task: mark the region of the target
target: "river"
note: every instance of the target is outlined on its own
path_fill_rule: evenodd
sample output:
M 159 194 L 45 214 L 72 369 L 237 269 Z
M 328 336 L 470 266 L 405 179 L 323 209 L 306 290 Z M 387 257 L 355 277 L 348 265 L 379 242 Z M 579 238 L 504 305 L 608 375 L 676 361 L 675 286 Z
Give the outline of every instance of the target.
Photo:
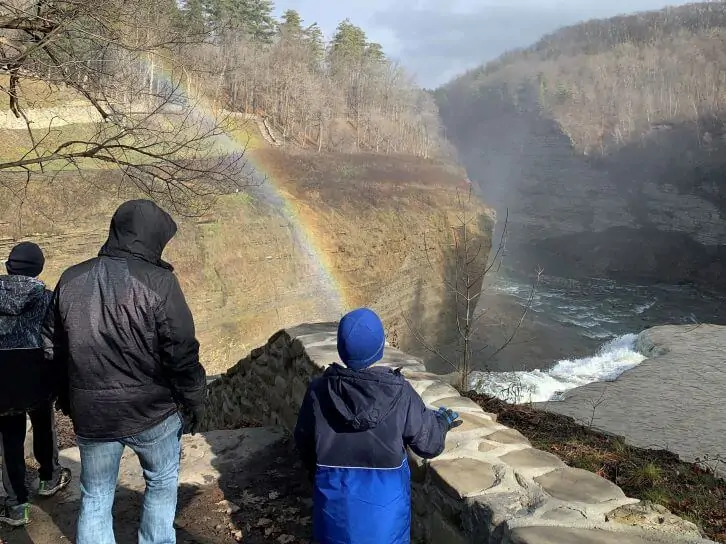
M 537 291 L 532 299 L 527 320 L 511 344 L 498 357 L 497 364 L 486 366 L 491 372 L 474 372 L 471 383 L 477 390 L 516 402 L 541 402 L 560 399 L 565 391 L 594 382 L 614 380 L 624 372 L 640 364 L 645 358 L 635 350 L 636 335 L 650 326 L 669 324 L 726 323 L 726 314 L 722 310 L 722 296 L 689 286 L 655 285 L 635 285 L 603 279 L 576 280 L 542 275 Z M 485 307 L 506 308 L 506 321 L 517 322 L 516 314 L 527 305 L 532 291 L 531 282 L 506 271 L 500 271 L 487 285 L 482 303 Z

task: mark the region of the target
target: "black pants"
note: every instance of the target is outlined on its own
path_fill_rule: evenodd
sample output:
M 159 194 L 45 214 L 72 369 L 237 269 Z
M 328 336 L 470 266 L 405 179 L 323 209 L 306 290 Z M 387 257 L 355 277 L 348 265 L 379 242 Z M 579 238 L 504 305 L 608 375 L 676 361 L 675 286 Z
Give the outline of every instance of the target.
M 26 483 L 26 471 L 24 445 L 26 434 L 26 414 L 0 416 L 0 435 L 2 439 L 3 462 L 2 473 L 3 485 L 8 496 L 8 505 L 13 506 L 28 502 L 29 495 Z M 58 476 L 60 471 L 54 413 L 52 404 L 45 404 L 28 412 L 33 429 L 33 453 L 40 467 L 39 472 L 40 479 L 44 481 L 53 481 Z

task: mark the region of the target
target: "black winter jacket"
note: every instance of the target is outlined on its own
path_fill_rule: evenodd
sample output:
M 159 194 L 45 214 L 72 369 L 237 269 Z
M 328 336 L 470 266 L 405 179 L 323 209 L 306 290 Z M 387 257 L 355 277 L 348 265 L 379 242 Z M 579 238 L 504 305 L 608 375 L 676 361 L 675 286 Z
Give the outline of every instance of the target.
M 121 205 L 112 219 L 109 237 L 98 257 L 72 267 L 62 274 L 54 293 L 52 319 L 47 319 L 44 329 L 45 354 L 66 366 L 70 409 L 76 433 L 81 437 L 99 440 L 109 440 L 132 436 L 152 427 L 176 411 L 179 405 L 189 409 L 204 402 L 206 375 L 199 361 L 199 345 L 195 337 L 194 322 L 172 267 L 161 259 L 164 248 L 178 230 L 172 218 L 150 200 L 134 200 Z

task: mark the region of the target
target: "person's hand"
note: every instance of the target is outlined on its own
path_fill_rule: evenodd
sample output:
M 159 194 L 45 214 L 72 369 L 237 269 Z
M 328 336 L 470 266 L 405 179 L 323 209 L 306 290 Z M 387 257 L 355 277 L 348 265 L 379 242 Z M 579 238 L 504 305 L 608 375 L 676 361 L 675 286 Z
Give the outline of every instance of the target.
M 447 431 L 459 426 L 464 422 L 459 419 L 459 414 L 452 410 L 444 407 L 440 407 L 436 413 L 438 417 L 444 421 L 447 427 Z
M 204 405 L 197 405 L 192 407 L 183 409 L 182 413 L 184 421 L 183 434 L 189 434 L 194 435 L 199 432 L 204 419 L 205 411 Z

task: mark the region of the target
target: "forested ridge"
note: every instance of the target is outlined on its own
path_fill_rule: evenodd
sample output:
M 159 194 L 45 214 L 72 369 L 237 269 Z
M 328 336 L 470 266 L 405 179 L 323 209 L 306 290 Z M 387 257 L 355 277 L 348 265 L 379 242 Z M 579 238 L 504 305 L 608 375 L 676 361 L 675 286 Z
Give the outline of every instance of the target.
M 419 89 L 401 66 L 386 57 L 381 45 L 370 41 L 363 30 L 348 19 L 341 21 L 331 39 L 327 43 L 317 23 L 306 23 L 296 10 L 287 10 L 278 21 L 272 16 L 273 6 L 269 0 L 189 0 L 180 8 L 182 25 L 210 34 L 210 39 L 188 53 L 193 62 L 208 69 L 213 78 L 205 82 L 206 92 L 224 101 L 229 109 L 265 115 L 288 141 L 319 150 L 401 153 L 425 157 L 436 155 L 442 148 L 438 111 L 430 94 Z
M 169 87 L 182 84 L 187 92 L 233 111 L 263 115 L 286 141 L 317 151 L 359 151 L 432 157 L 443 153 L 438 112 L 431 94 L 420 89 L 398 63 L 388 58 L 380 44 L 370 41 L 363 30 L 348 19 L 341 21 L 329 40 L 317 24 L 304 22 L 302 15 L 290 9 L 277 20 L 271 0 L 189 0 L 179 3 L 174 0 L 110 0 L 101 4 L 85 0 L 60 0 L 52 3 L 36 0 L 13 0 L 0 3 L 0 74 L 7 75 L 0 88 L 14 114 L 21 119 L 26 110 L 75 96 L 92 104 L 106 121 L 124 116 L 123 105 L 144 103 L 160 111 L 174 98 Z M 171 82 L 164 82 L 163 74 L 172 74 Z M 76 95 L 64 94 L 70 88 Z M 49 85 L 43 91 L 38 84 Z
M 248 138 L 255 134 L 239 124 L 239 113 L 260 116 L 282 142 L 312 152 L 385 154 L 439 159 L 453 156 L 443 137 L 437 107 L 431 94 L 417 87 L 411 77 L 352 21 L 343 19 L 328 40 L 315 22 L 305 22 L 299 13 L 290 9 L 277 19 L 271 0 L 106 0 L 99 2 L 89 0 L 0 0 L 0 94 L 9 110 L 7 143 L 0 151 L 0 172 L 13 173 L 0 181 L 21 202 L 29 178 L 51 178 L 72 168 L 80 177 L 99 168 L 119 168 L 123 183 L 130 182 L 145 194 L 191 210 L 211 202 L 207 197 L 242 190 L 250 184 L 243 148 L 229 147 L 227 135 L 238 131 Z
M 638 140 L 664 124 L 687 124 L 705 146 L 721 133 L 726 93 L 726 3 L 709 2 L 586 22 L 565 28 L 544 37 L 531 47 L 506 54 L 497 60 L 468 72 L 437 91 L 437 100 L 448 129 L 463 132 L 493 108 L 505 107 L 539 113 L 554 120 L 569 138 L 574 148 L 588 154 L 605 154 Z

